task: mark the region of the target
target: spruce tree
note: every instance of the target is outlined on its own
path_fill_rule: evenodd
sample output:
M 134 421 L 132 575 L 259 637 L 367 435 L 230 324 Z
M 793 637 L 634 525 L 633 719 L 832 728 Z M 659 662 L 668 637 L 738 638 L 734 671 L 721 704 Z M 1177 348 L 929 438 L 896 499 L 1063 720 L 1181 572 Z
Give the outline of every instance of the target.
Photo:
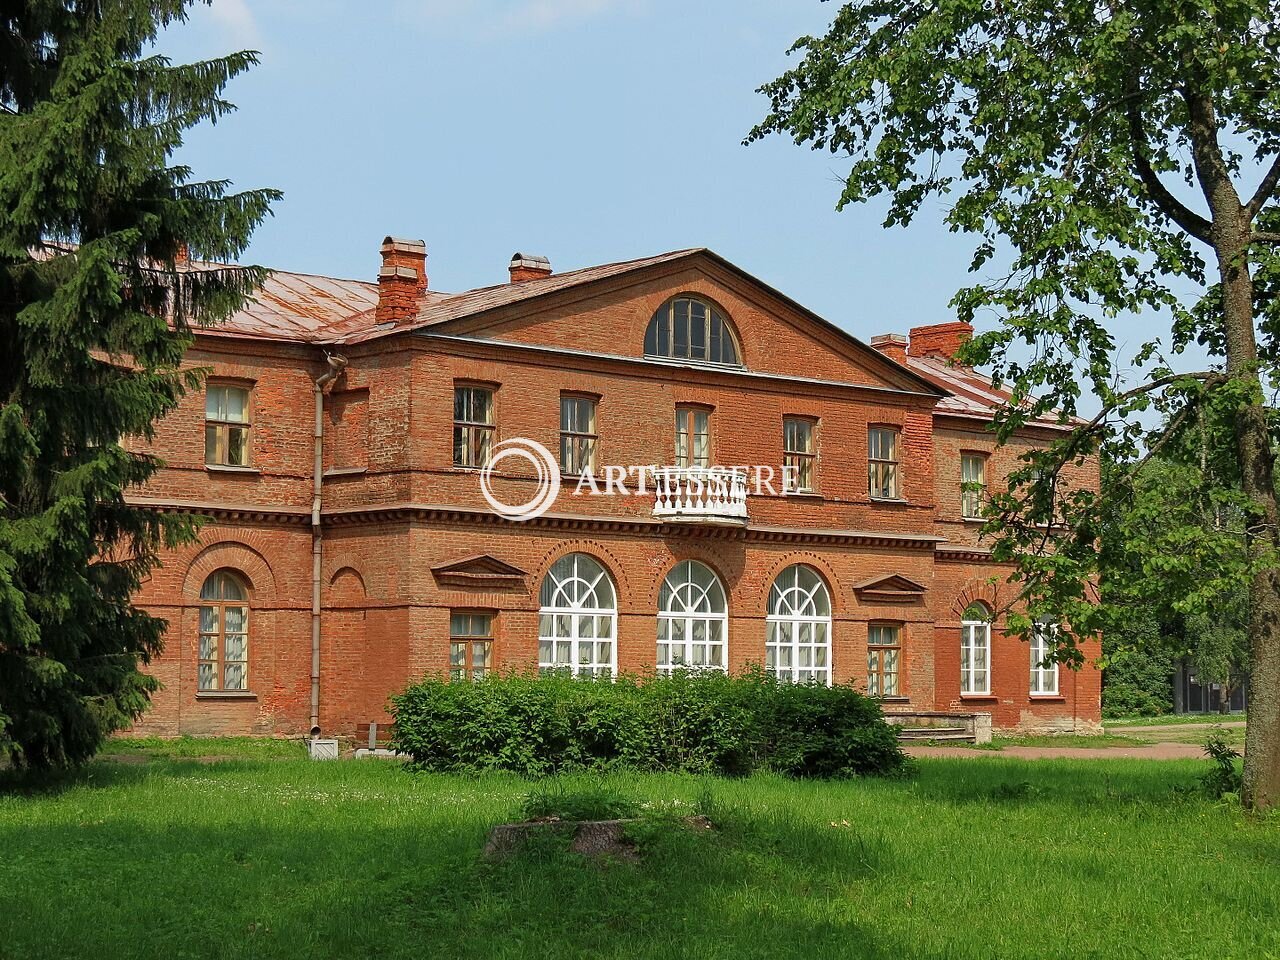
M 195 326 L 224 321 L 265 278 L 261 268 L 187 264 L 186 251 L 214 263 L 234 264 L 278 193 L 268 189 L 232 194 L 226 181 L 200 182 L 172 159 L 186 130 L 233 109 L 221 94 L 228 81 L 257 62 L 252 51 L 179 66 L 153 51 L 159 31 L 185 20 L 190 0 L 0 0 L 0 746 L 16 764 L 37 767 L 76 764 L 92 756 L 108 734 L 127 725 L 143 711 L 157 682 L 140 670 L 161 648 L 166 623 L 133 606 L 133 597 L 163 549 L 190 542 L 197 535 L 194 518 L 153 513 L 129 504 L 128 493 L 156 473 L 158 460 L 122 446 L 129 438 L 151 438 L 153 424 L 199 383 L 200 371 L 181 368 Z

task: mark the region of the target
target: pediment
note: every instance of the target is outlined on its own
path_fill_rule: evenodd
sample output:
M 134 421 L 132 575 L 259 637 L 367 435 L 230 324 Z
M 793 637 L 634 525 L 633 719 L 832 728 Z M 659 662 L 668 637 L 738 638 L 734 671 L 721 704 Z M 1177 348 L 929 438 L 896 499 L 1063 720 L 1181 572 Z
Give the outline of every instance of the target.
M 917 602 L 923 599 L 927 587 L 899 574 L 890 574 L 876 577 L 855 585 L 853 590 L 861 600 L 906 602 Z
M 506 588 L 524 585 L 527 572 L 495 557 L 481 554 L 468 557 L 433 567 L 432 573 L 438 583 L 477 588 Z
M 554 349 L 571 344 L 576 355 L 643 359 L 646 328 L 656 309 L 675 296 L 701 298 L 723 314 L 736 333 L 741 349 L 742 371 L 749 374 L 804 378 L 935 396 L 945 391 L 710 251 L 694 250 L 627 264 L 607 265 L 528 283 L 530 296 L 513 300 L 524 284 L 509 285 L 501 305 L 478 309 L 430 327 L 427 332 Z M 490 292 L 481 303 L 488 304 L 498 294 Z M 700 369 L 696 362 L 681 369 Z

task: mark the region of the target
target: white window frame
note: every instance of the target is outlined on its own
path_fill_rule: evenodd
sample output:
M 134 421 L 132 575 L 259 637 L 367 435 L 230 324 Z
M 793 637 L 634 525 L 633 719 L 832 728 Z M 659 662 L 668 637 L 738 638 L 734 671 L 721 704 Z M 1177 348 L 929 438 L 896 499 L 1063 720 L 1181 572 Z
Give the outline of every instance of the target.
M 766 620 L 766 670 L 781 680 L 796 682 L 819 681 L 829 686 L 832 682 L 833 656 L 831 607 L 830 591 L 821 575 L 809 565 L 797 563 L 789 566 L 779 573 L 770 589 Z M 804 666 L 801 662 L 807 652 L 810 663 Z
M 991 692 L 992 659 L 991 654 L 991 622 L 987 620 L 963 620 L 961 626 L 960 677 L 960 696 L 989 696 Z M 980 672 L 985 673 L 985 685 L 980 689 L 975 684 L 975 677 Z M 976 666 L 976 659 L 979 652 L 983 653 L 983 667 Z
M 986 475 L 987 455 L 976 452 L 963 452 L 961 456 L 961 514 L 964 519 L 975 520 L 982 519 L 983 504 L 986 498 Z M 976 462 L 978 468 L 976 478 L 966 478 L 966 463 Z M 981 489 L 965 489 L 968 484 L 981 485 Z
M 698 670 L 728 670 L 728 611 L 727 594 L 719 577 L 710 567 L 695 560 L 685 560 L 678 563 L 666 576 L 661 590 L 657 623 L 656 671 L 660 674 L 669 674 L 677 669 Z M 704 574 L 705 585 L 696 581 L 695 572 L 701 570 Z
M 540 589 L 538 667 L 542 673 L 566 670 L 574 676 L 613 677 L 617 675 L 617 589 L 606 566 L 591 554 L 572 553 L 559 558 L 547 572 Z
M 1055 661 L 1047 667 L 1043 663 L 1057 645 L 1056 640 L 1058 624 L 1050 622 L 1037 622 L 1033 627 L 1029 642 L 1030 650 L 1030 686 L 1029 691 L 1031 696 L 1054 697 L 1059 696 L 1059 664 Z

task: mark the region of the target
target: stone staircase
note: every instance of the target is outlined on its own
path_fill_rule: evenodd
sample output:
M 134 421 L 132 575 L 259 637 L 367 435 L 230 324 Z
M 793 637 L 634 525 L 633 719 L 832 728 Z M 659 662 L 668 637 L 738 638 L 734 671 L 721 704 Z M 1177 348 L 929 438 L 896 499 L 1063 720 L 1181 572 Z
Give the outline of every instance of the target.
M 903 742 L 946 741 L 968 742 L 977 744 L 990 743 L 992 736 L 991 714 L 981 713 L 953 713 L 929 711 L 917 711 L 908 713 L 885 713 L 885 721 L 898 726 L 898 739 Z

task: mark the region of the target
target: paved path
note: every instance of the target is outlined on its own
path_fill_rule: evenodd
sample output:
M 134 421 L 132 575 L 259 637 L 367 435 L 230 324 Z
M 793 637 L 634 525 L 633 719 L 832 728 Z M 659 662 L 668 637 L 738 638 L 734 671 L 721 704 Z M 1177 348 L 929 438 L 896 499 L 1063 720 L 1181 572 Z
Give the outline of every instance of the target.
M 961 747 L 904 744 L 904 750 L 910 755 L 920 757 L 956 757 L 965 759 L 987 757 L 1010 757 L 1022 759 L 1139 759 L 1162 760 L 1204 758 L 1204 749 L 1202 745 L 1173 742 L 1162 742 L 1128 747 L 1091 748 L 1026 746 L 1007 746 L 1000 750 L 986 750 Z

